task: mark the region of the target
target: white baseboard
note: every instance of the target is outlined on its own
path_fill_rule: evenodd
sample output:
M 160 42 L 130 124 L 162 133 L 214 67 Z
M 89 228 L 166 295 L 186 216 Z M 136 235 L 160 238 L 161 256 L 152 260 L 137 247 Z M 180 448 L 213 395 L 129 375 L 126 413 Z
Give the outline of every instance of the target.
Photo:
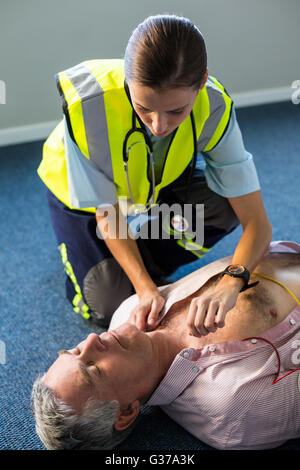
M 0 147 L 41 140 L 45 140 L 60 121 L 51 121 L 48 122 L 4 129 L 0 129 Z M 238 93 L 231 95 L 236 108 L 267 104 L 291 100 L 293 91 L 291 87 L 283 87 L 277 88 L 260 90 Z
M 294 90 L 290 87 L 281 87 L 279 88 L 267 89 L 244 92 L 233 94 L 231 96 L 234 102 L 236 108 L 246 107 L 273 103 L 285 101 L 291 101 Z
M 41 140 L 45 140 L 48 136 L 53 130 L 60 121 L 51 121 L 48 122 L 23 126 L 13 127 L 5 129 L 0 129 L 0 147 L 5 146 L 37 141 Z

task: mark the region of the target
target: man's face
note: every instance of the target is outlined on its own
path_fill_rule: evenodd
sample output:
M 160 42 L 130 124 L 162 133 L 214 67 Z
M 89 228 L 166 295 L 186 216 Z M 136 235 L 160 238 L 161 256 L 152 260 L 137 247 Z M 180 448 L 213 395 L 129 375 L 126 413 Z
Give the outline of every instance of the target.
M 58 397 L 70 406 L 76 411 L 80 411 L 83 405 L 90 396 L 103 400 L 117 399 L 121 405 L 129 403 L 147 393 L 151 387 L 151 380 L 149 370 L 153 369 L 153 361 L 154 357 L 153 344 L 150 336 L 142 332 L 135 326 L 129 323 L 125 323 L 111 332 L 104 332 L 99 336 L 93 333 L 75 347 L 67 351 L 61 351 L 58 358 L 49 369 L 44 380 L 45 385 L 54 390 Z M 116 333 L 118 340 L 112 335 Z

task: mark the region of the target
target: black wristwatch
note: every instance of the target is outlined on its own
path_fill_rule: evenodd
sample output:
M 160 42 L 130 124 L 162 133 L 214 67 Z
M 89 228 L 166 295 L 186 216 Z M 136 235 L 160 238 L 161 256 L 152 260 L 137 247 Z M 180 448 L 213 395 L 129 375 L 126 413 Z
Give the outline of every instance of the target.
M 259 283 L 259 281 L 249 284 L 248 284 L 250 276 L 248 269 L 241 265 L 237 264 L 233 265 L 231 265 L 227 266 L 225 270 L 223 271 L 222 275 L 227 274 L 231 276 L 232 277 L 236 277 L 244 279 L 245 283 L 245 285 L 241 288 L 240 292 L 242 292 L 252 287 L 253 287 Z

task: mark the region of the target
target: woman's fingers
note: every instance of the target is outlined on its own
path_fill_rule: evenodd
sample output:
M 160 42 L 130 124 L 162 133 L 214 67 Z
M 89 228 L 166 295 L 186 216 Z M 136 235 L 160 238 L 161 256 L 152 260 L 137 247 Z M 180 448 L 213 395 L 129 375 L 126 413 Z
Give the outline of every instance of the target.
M 205 301 L 198 300 L 198 307 L 195 318 L 194 322 L 196 329 L 200 332 L 201 336 L 206 336 L 209 332 L 209 331 L 206 327 L 205 322 L 207 311 L 207 306 Z
M 147 324 L 148 322 L 149 326 L 153 326 L 156 324 L 158 317 L 159 310 L 158 309 L 158 303 L 156 299 L 154 299 L 151 306 L 151 310 L 149 314 Z
M 154 299 L 151 306 L 151 310 L 149 314 L 147 323 L 152 327 L 156 325 L 158 320 L 159 314 L 165 302 L 163 298 L 164 297 L 158 297 Z
M 196 299 L 192 299 L 192 301 L 191 301 L 188 313 L 186 320 L 186 322 L 189 332 L 190 335 L 194 335 L 195 330 L 194 325 L 194 320 L 196 315 L 197 309 L 197 305 L 194 300 Z
M 215 332 L 217 328 L 215 324 L 216 315 L 218 311 L 219 307 L 219 302 L 217 301 L 211 300 L 208 306 L 208 308 L 205 317 L 204 323 L 204 327 L 210 332 Z
M 152 327 L 157 325 L 159 314 L 165 302 L 164 298 L 161 296 L 157 296 L 151 298 L 143 299 L 131 313 L 129 317 L 128 321 L 136 325 L 138 329 L 142 331 L 146 331 L 146 322 Z
M 137 313 L 137 327 L 142 331 L 146 330 L 145 329 L 146 323 L 146 318 L 148 314 L 149 310 L 149 306 L 145 305 L 147 306 L 141 306 Z
M 218 328 L 223 328 L 225 324 L 225 318 L 227 311 L 227 310 L 224 304 L 220 304 L 219 307 L 218 312 L 216 316 L 215 322 Z
M 131 313 L 128 319 L 129 322 L 135 325 L 139 330 L 143 331 L 143 330 L 145 326 L 145 307 L 138 305 Z
M 187 318 L 187 324 L 191 334 L 195 336 L 205 336 L 208 334 L 216 331 L 218 327 L 222 327 L 224 326 L 226 311 L 225 305 L 216 300 L 211 299 L 207 299 L 199 297 L 192 299 L 189 310 Z
M 223 327 L 225 323 L 225 318 L 228 307 L 226 304 L 219 299 L 215 299 L 210 296 L 206 298 L 205 296 L 193 298 L 191 301 L 186 321 L 189 332 L 189 334 L 197 337 L 204 336 L 215 331 L 219 328 Z M 165 301 L 162 296 L 155 296 L 146 299 L 140 303 L 131 313 L 129 317 L 129 321 L 136 325 L 141 331 L 145 331 L 147 326 L 153 328 L 157 326 L 159 315 L 164 305 Z
M 189 310 L 187 317 L 187 325 L 189 329 L 191 335 L 198 336 L 203 335 L 205 336 L 208 332 L 203 324 L 204 319 L 206 310 L 205 301 L 198 298 L 194 298 L 191 302 Z

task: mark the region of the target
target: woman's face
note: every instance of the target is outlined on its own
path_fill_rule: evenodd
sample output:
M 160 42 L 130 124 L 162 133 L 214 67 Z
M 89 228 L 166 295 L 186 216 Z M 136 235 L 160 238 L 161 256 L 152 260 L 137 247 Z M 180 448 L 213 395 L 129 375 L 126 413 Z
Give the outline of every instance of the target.
M 163 137 L 169 134 L 181 124 L 189 115 L 192 109 L 198 94 L 198 90 L 190 87 L 186 88 L 166 89 L 155 89 L 145 86 L 131 80 L 128 84 L 130 91 L 133 107 L 143 122 L 155 136 Z

